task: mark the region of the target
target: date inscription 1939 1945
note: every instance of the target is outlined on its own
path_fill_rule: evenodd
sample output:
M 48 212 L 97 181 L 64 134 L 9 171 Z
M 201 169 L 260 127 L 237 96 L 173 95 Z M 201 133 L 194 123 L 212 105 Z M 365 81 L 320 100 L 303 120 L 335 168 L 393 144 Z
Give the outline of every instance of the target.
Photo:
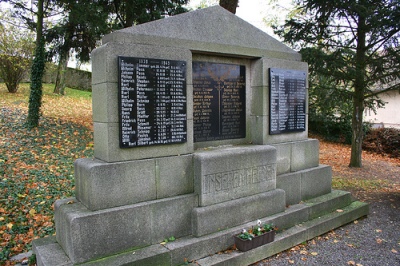
M 143 58 L 123 57 L 118 57 L 119 83 L 119 108 L 120 130 L 120 147 L 124 148 L 162 144 L 169 144 L 186 142 L 187 138 L 186 89 L 186 62 L 182 61 Z
M 279 134 L 283 133 L 305 131 L 306 121 L 306 72 L 304 71 L 272 68 L 270 70 L 270 113 L 269 134 Z
M 203 62 L 193 61 L 193 106 L 194 128 L 194 142 L 244 138 L 246 134 L 245 115 L 246 106 L 245 97 L 245 66 L 230 64 Z

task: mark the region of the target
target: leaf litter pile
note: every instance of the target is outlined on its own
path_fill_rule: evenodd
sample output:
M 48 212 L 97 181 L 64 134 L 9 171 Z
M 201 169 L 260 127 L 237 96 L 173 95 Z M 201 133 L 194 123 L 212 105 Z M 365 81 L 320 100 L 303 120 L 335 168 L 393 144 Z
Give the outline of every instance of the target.
M 43 98 L 42 115 L 39 128 L 28 130 L 24 125 L 27 115 L 27 94 L 7 94 L 0 87 L 0 208 L 0 264 L 11 265 L 15 263 L 9 261 L 11 256 L 30 250 L 33 239 L 55 234 L 53 204 L 56 199 L 74 196 L 74 175 L 73 163 L 78 158 L 93 157 L 93 135 L 91 102 L 90 98 L 59 96 L 44 94 Z M 351 191 L 357 197 L 361 200 L 372 202 L 381 200 L 387 193 L 400 194 L 400 159 L 384 152 L 363 152 L 363 168 L 349 168 L 350 152 L 350 146 L 336 143 L 326 142 L 315 136 L 310 136 L 320 139 L 320 163 L 332 166 L 333 174 L 333 188 Z M 307 251 L 303 244 L 293 248 L 294 252 L 299 252 L 305 256 L 316 256 L 317 254 Z M 332 235 L 326 234 L 325 238 Z

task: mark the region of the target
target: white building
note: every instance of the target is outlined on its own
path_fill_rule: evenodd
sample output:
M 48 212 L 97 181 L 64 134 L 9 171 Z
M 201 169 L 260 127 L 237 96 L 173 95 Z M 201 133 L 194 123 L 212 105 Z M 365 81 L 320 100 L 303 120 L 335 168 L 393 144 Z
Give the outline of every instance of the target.
M 380 97 L 386 103 L 384 107 L 377 109 L 377 115 L 372 110 L 368 109 L 365 110 L 365 122 L 371 122 L 375 128 L 384 127 L 386 128 L 389 127 L 400 129 L 400 91 L 396 90 L 381 94 Z

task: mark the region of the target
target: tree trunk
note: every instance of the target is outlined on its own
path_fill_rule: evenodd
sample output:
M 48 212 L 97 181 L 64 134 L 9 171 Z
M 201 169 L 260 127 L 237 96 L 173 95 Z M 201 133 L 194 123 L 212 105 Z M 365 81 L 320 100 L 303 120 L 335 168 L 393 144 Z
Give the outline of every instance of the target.
M 125 0 L 126 10 L 126 16 L 124 28 L 130 27 L 133 26 L 134 18 L 134 14 L 133 10 L 134 6 L 134 1 L 126 0 Z
M 54 89 L 53 93 L 57 94 L 64 95 L 65 91 L 65 76 L 67 68 L 69 57 L 69 53 L 67 52 L 66 54 L 62 55 L 61 56 L 57 69 L 57 75 Z
M 232 13 L 234 14 L 236 13 L 236 9 L 238 5 L 239 0 L 220 0 L 219 3 L 220 6 L 226 9 Z
M 45 61 L 44 47 L 43 30 L 43 19 L 44 15 L 43 6 L 44 0 L 38 0 L 37 5 L 37 13 L 36 42 L 35 57 L 31 69 L 31 77 L 30 92 L 28 114 L 26 125 L 30 128 L 36 127 L 39 125 L 40 111 L 42 96 L 42 79 L 44 71 Z
M 350 163 L 349 166 L 352 167 L 362 167 L 362 151 L 363 129 L 364 98 L 365 87 L 366 60 L 366 20 L 363 14 L 359 14 L 359 18 L 357 32 L 358 40 L 356 52 L 356 74 L 354 86 L 353 106 L 352 129 L 352 142 Z

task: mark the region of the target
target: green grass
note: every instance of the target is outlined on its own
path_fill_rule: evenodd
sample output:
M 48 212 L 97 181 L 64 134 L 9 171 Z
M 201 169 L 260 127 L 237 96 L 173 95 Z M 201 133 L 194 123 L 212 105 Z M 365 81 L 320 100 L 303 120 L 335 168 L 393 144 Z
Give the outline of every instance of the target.
M 366 191 L 381 190 L 381 189 L 386 187 L 389 185 L 388 181 L 384 180 L 376 179 L 378 180 L 372 180 L 361 178 L 351 178 L 345 177 L 347 178 L 339 177 L 334 177 L 332 180 L 332 188 L 342 190 L 350 189 L 353 190 L 362 190 Z

